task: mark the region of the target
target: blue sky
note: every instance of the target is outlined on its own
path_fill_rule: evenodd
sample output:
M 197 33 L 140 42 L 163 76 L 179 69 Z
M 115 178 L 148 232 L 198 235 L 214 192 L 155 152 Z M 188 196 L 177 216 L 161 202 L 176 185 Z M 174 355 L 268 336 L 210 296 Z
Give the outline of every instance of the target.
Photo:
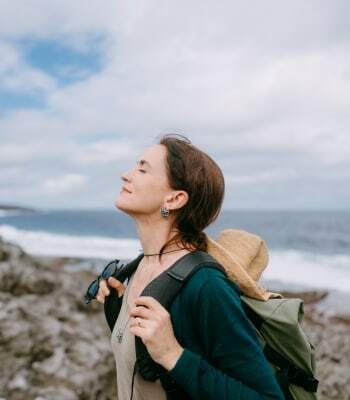
M 284 209 L 350 209 L 350 204 L 350 112 L 350 28 L 346 21 L 350 6 L 345 0 L 325 3 L 297 1 L 286 3 L 239 2 L 190 1 L 185 3 L 165 1 L 116 2 L 106 0 L 103 8 L 98 1 L 30 1 L 25 3 L 14 0 L 3 5 L 0 19 L 0 203 L 13 203 L 43 208 L 112 208 L 114 199 L 120 189 L 120 174 L 134 163 L 140 153 L 162 133 L 174 132 L 184 134 L 216 160 L 223 170 L 226 181 L 225 208 Z
M 88 48 L 84 51 L 70 48 L 65 44 L 61 44 L 59 40 L 40 40 L 36 39 L 22 40 L 17 44 L 26 62 L 33 68 L 44 72 L 55 79 L 56 83 L 60 86 L 71 85 L 81 80 L 89 79 L 87 78 L 102 71 L 103 67 L 103 54 L 100 53 L 100 41 L 96 38 L 92 38 Z

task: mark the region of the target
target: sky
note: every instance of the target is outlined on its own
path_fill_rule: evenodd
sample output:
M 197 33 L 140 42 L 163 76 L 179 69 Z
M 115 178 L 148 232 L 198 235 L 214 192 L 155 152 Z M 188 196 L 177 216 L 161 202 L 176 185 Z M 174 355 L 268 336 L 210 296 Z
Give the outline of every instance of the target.
M 350 48 L 349 1 L 230 1 L 131 1 L 0 0 L 0 204 L 13 204 L 50 209 L 90 208 L 111 210 L 121 187 L 121 174 L 133 166 L 143 151 L 165 133 L 179 133 L 213 157 L 224 173 L 226 185 L 223 209 L 350 209 Z

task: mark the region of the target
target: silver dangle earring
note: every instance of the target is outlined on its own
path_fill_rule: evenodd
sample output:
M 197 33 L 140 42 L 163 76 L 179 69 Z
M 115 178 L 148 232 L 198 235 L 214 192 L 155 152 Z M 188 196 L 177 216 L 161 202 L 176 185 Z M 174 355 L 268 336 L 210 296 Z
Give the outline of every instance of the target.
M 161 207 L 160 212 L 161 216 L 164 217 L 168 217 L 170 213 L 170 211 L 165 207 Z

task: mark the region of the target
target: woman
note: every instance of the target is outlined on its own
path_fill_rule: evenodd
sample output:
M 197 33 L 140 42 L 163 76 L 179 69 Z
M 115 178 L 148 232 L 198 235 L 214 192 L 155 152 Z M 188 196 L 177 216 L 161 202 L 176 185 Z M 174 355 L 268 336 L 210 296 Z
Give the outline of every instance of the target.
M 191 251 L 208 249 L 203 230 L 218 217 L 224 197 L 224 177 L 218 165 L 206 154 L 191 144 L 187 138 L 179 135 L 164 135 L 158 143 L 146 149 L 135 167 L 122 175 L 124 185 L 115 203 L 116 207 L 129 215 L 134 219 L 144 256 L 125 288 L 122 283 L 111 277 L 107 283 L 118 290 L 119 296 L 123 295 L 122 306 L 111 336 L 111 343 L 116 362 L 118 394 L 118 400 L 138 399 L 151 400 L 166 399 L 166 394 L 159 380 L 155 382 L 146 381 L 138 374 L 132 380 L 135 357 L 134 334 L 141 338 L 153 360 L 164 367 L 176 383 L 184 392 L 184 398 L 202 400 L 233 399 L 237 400 L 274 399 L 283 399 L 282 393 L 261 348 L 253 327 L 243 311 L 240 301 L 238 285 L 219 271 L 205 267 L 196 272 L 176 297 L 168 312 L 154 298 L 140 295 L 143 289 L 161 273 Z M 102 303 L 110 293 L 105 280 L 101 280 L 97 300 Z

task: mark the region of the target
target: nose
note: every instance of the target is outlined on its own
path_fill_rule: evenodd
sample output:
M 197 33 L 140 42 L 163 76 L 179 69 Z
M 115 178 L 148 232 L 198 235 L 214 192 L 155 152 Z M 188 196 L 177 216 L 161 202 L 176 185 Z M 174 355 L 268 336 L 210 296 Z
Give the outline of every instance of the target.
M 128 172 L 124 172 L 121 176 L 121 179 L 125 182 L 130 182 L 130 178 L 129 177 L 130 171 L 126 171 Z
M 123 173 L 122 172 L 121 179 L 125 182 L 131 182 L 131 179 L 136 172 L 138 167 L 137 166 L 133 166 L 135 167 L 132 167 L 128 170 Z
M 121 179 L 125 182 L 129 182 L 129 180 L 126 176 L 125 173 L 121 175 Z

